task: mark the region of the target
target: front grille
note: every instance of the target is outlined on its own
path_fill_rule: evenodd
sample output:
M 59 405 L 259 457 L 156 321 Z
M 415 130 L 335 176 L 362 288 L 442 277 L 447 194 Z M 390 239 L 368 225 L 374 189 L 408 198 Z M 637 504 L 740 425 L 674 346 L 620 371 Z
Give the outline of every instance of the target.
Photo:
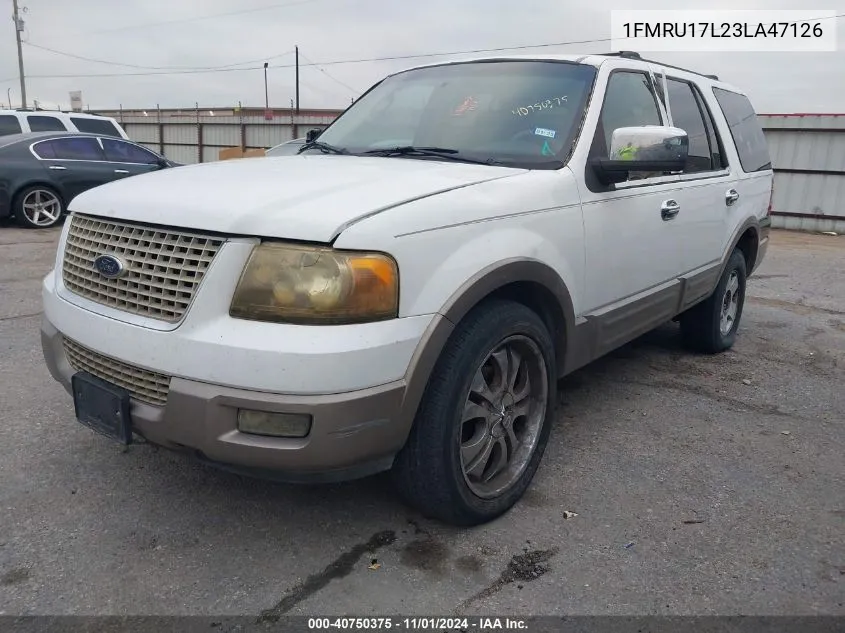
M 217 238 L 157 227 L 137 225 L 73 214 L 67 236 L 63 266 L 63 282 L 71 292 L 93 301 L 127 312 L 171 323 L 179 322 L 183 317 L 209 266 L 224 240 Z M 125 274 L 111 280 L 101 275 L 94 266 L 94 259 L 103 254 L 114 255 L 125 263 Z
M 135 366 L 109 357 L 89 349 L 64 336 L 63 342 L 65 354 L 71 367 L 77 371 L 85 371 L 103 380 L 125 389 L 129 392 L 132 398 L 157 406 L 163 406 L 166 402 L 169 389 L 170 377 L 154 372 L 139 368 Z

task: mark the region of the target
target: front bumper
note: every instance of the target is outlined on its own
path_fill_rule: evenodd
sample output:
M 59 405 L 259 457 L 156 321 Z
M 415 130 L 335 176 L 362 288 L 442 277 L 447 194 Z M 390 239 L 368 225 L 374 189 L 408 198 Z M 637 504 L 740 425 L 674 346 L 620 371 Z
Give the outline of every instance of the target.
M 320 395 L 285 395 L 221 386 L 177 377 L 172 377 L 165 406 L 155 406 L 133 399 L 131 405 L 133 431 L 151 443 L 192 453 L 198 458 L 230 470 L 287 481 L 340 481 L 364 476 L 390 468 L 394 457 L 405 441 L 410 425 L 403 410 L 406 383 L 402 380 L 385 385 L 338 394 Z M 288 413 L 306 413 L 312 416 L 311 432 L 307 437 L 293 439 L 258 436 L 239 432 L 237 428 L 237 412 L 239 408 Z M 68 360 L 61 332 L 45 317 L 42 321 L 41 336 L 45 360 L 52 376 L 71 393 L 71 378 L 74 372 Z

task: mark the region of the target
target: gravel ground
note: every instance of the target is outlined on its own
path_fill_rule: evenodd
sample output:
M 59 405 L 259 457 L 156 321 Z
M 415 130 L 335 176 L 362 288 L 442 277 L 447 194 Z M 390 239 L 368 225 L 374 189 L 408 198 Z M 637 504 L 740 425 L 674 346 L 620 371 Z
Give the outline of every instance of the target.
M 480 528 L 460 530 L 425 521 L 398 503 L 383 477 L 334 486 L 298 487 L 253 480 L 219 472 L 154 447 L 138 445 L 125 452 L 76 423 L 69 395 L 48 376 L 39 343 L 40 281 L 52 264 L 59 230 L 31 231 L 0 227 L 0 483 L 0 614 L 197 614 L 271 616 L 285 614 L 736 614 L 845 614 L 845 259 L 845 238 L 775 231 L 766 263 L 749 284 L 749 296 L 738 341 L 733 351 L 715 357 L 693 356 L 679 347 L 677 326 L 668 324 L 564 380 L 560 386 L 562 408 L 541 468 L 526 498 L 503 518 Z

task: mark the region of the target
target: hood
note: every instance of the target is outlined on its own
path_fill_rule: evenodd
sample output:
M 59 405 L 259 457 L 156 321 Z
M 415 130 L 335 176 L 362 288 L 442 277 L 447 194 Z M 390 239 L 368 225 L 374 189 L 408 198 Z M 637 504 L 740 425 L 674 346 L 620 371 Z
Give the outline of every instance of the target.
M 346 227 L 360 219 L 416 199 L 483 182 L 525 173 L 522 169 L 417 159 L 319 155 L 292 156 L 248 158 L 185 166 L 131 177 L 94 188 L 74 198 L 68 208 L 72 211 L 106 217 L 231 234 L 282 238 L 329 243 Z

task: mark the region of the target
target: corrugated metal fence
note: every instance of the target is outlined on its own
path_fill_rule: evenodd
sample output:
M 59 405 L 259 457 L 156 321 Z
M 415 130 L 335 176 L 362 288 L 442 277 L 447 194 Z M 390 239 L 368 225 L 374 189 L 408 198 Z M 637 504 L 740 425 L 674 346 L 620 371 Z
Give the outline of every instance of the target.
M 845 232 L 845 114 L 769 114 L 760 117 L 768 143 L 775 173 L 775 190 L 773 202 L 773 226 L 800 230 Z
M 766 114 L 760 116 L 770 149 L 775 173 L 775 193 L 773 203 L 773 226 L 818 231 L 845 232 L 845 114 Z M 236 147 L 247 149 L 268 148 L 288 140 L 304 136 L 308 129 L 327 127 L 341 112 L 330 110 L 274 110 L 268 120 L 263 109 L 246 108 L 237 110 L 129 111 L 103 113 L 119 119 L 132 139 L 176 161 L 186 163 L 217 161 L 220 149 Z
M 240 110 L 219 110 L 183 111 L 124 111 L 104 113 L 119 120 L 131 139 L 175 161 L 187 164 L 216 161 L 221 149 L 237 147 L 244 149 L 266 149 L 289 140 L 304 136 L 309 129 L 323 129 L 337 117 L 340 111 L 326 110 L 301 110 L 298 114 L 290 110 L 275 110 L 271 119 L 267 120 L 263 110 L 247 109 Z

